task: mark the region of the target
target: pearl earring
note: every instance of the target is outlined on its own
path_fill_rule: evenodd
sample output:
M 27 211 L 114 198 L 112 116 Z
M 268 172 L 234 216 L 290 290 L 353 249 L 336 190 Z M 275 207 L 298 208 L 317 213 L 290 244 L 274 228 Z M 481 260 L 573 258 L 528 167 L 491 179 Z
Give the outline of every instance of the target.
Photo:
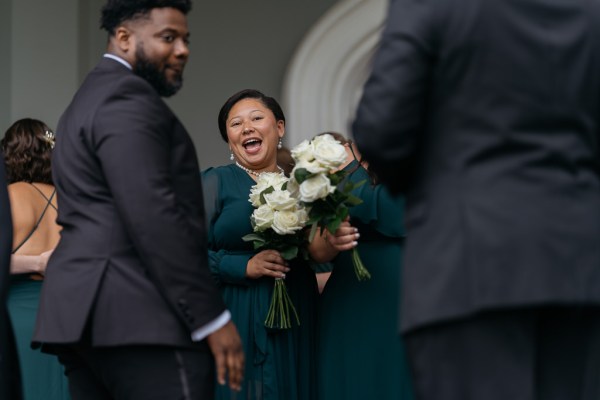
M 230 157 L 229 157 L 231 161 L 234 161 L 235 159 L 235 157 L 232 151 L 230 154 Z
M 277 144 L 277 149 L 282 149 L 283 145 L 282 140 L 282 138 L 279 138 L 278 145 Z

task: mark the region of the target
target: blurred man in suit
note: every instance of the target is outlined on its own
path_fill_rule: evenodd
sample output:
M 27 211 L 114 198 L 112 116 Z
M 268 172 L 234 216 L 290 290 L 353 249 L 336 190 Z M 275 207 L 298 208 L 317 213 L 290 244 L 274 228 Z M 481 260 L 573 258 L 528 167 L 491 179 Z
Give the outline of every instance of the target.
M 53 156 L 53 174 L 60 202 L 58 221 L 62 227 L 61 240 L 49 263 L 41 299 L 34 342 L 57 354 L 64 365 L 73 399 L 210 399 L 213 395 L 216 360 L 218 381 L 224 385 L 226 376 L 232 389 L 239 389 L 244 364 L 240 338 L 209 271 L 199 167 L 191 139 L 183 126 L 161 97 L 173 95 L 182 85 L 182 75 L 189 53 L 186 15 L 191 6 L 190 0 L 109 0 L 102 10 L 102 27 L 109 32 L 108 52 L 85 80 L 59 122 L 56 147 Z
M 0 225 L 1 229 L 0 242 L 0 399 L 15 400 L 21 399 L 21 391 L 20 372 L 12 328 L 7 308 L 6 302 L 9 284 L 10 266 L 13 233 L 11 219 L 11 212 L 7 189 L 4 160 L 0 153 Z
M 599 174 L 600 122 L 600 2 L 579 0 L 452 0 L 443 2 L 427 0 L 392 0 L 385 30 L 353 126 L 356 143 L 380 179 L 396 192 L 405 191 L 407 198 L 407 235 L 401 320 L 407 343 L 418 399 L 512 399 L 600 399 L 600 178 Z

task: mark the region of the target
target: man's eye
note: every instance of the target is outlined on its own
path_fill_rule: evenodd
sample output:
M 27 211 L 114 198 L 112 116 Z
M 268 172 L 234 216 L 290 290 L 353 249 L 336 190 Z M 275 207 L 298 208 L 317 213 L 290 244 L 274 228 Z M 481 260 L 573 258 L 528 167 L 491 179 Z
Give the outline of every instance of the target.
M 173 37 L 175 36 L 169 35 L 165 35 L 164 37 L 163 35 L 163 40 L 169 43 L 173 42 L 175 38 Z
M 261 116 L 257 116 L 252 119 L 256 120 L 261 120 L 264 118 Z

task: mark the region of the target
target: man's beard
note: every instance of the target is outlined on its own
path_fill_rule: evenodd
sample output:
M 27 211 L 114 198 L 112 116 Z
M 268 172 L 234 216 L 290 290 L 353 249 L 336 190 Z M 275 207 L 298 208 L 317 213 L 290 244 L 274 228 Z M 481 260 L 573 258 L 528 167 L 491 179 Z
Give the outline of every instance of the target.
M 151 85 L 158 93 L 161 97 L 169 97 L 176 93 L 182 86 L 183 80 L 181 74 L 172 82 L 168 81 L 164 70 L 162 70 L 146 56 L 142 46 L 138 46 L 136 50 L 136 60 L 135 65 L 133 68 L 133 72 L 144 79 L 151 84 Z

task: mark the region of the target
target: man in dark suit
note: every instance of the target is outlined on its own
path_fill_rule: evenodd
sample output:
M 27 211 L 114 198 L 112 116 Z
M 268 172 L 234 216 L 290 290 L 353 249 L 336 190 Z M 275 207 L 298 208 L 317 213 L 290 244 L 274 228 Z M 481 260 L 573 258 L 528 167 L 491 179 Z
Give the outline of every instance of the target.
M 0 399 L 14 400 L 21 399 L 21 391 L 20 372 L 12 328 L 6 304 L 9 284 L 10 266 L 10 261 L 13 236 L 11 218 L 11 212 L 8 195 L 5 171 L 4 159 L 0 153 L 0 225 L 1 229 L 0 242 Z
M 600 179 L 599 175 L 600 71 L 600 3 L 580 0 L 458 0 L 454 1 L 392 0 L 383 37 L 352 128 L 356 142 L 374 172 L 393 190 L 407 195 L 407 231 L 401 320 L 419 399 L 600 399 L 598 379 L 600 375 Z
M 191 139 L 181 123 L 160 97 L 173 95 L 181 86 L 183 70 L 189 54 L 186 15 L 191 5 L 189 0 L 153 1 L 109 0 L 102 10 L 102 27 L 109 32 L 108 52 L 88 75 L 59 122 L 57 140 L 53 156 L 53 174 L 60 203 L 58 221 L 62 225 L 61 240 L 49 263 L 41 299 L 34 342 L 57 354 L 64 365 L 73 399 L 207 399 L 212 398 L 215 360 L 219 382 L 224 384 L 227 374 L 231 388 L 239 389 L 243 368 L 243 357 L 240 338 L 208 269 L 205 226 L 199 168 Z

